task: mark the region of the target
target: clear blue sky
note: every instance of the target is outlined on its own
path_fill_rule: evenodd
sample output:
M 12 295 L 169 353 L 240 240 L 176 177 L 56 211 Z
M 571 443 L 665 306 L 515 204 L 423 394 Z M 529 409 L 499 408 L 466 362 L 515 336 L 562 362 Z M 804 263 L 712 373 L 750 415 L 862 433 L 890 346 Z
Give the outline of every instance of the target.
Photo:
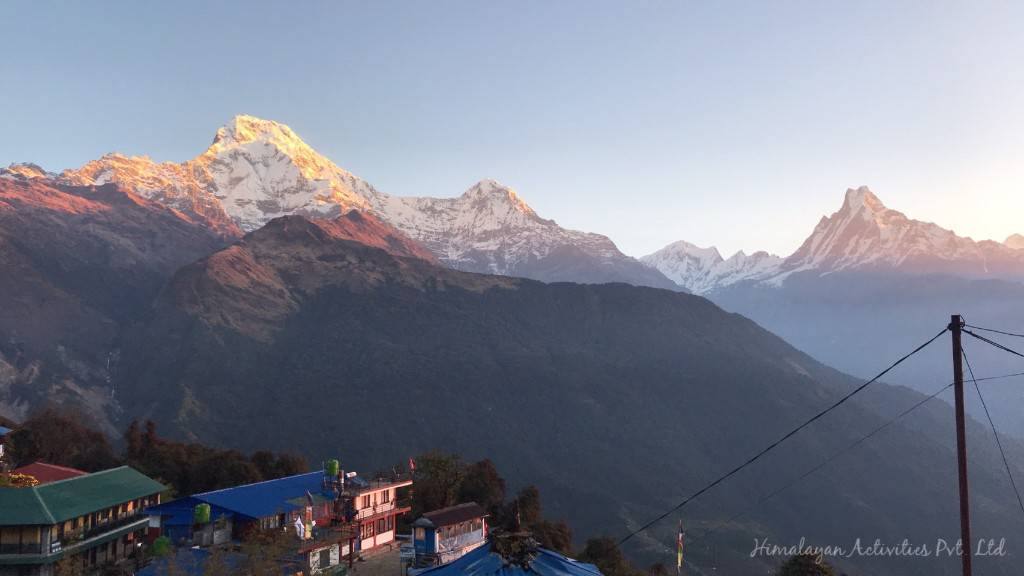
M 217 127 L 239 112 L 285 122 L 325 155 L 390 194 L 455 196 L 480 178 L 494 178 L 512 186 L 540 213 L 566 226 L 608 234 L 625 252 L 639 256 L 680 238 L 729 251 L 762 249 L 788 255 L 823 215 L 839 208 L 846 187 L 868 184 L 890 206 L 978 238 L 999 239 L 1024 228 L 1024 3 L 1016 2 L 548 2 L 413 1 L 399 2 L 5 2 L 0 43 L 0 163 L 32 160 L 52 170 L 75 166 L 111 150 L 181 162 L 206 148 Z

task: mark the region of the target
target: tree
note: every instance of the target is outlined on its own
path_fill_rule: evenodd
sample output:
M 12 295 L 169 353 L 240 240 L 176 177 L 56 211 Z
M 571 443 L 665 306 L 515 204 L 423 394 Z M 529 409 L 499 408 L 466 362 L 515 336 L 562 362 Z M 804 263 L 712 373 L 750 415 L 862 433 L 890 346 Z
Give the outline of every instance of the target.
M 260 450 L 251 455 L 250 460 L 264 479 L 273 479 L 302 473 L 308 470 L 308 465 L 305 459 L 297 455 L 284 453 L 278 454 L 264 450 Z
M 282 572 L 282 566 L 295 551 L 297 542 L 293 532 L 272 529 L 264 530 L 255 529 L 249 532 L 245 537 L 241 549 L 243 559 L 240 572 L 252 576 L 280 576 Z
M 203 576 L 229 576 L 234 572 L 226 558 L 224 550 L 218 546 L 214 546 L 209 549 L 209 553 L 202 565 L 202 572 Z
M 85 572 L 82 557 L 75 555 L 66 555 L 55 564 L 54 571 L 55 576 L 82 576 Z
M 540 545 L 545 548 L 558 552 L 565 555 L 571 555 L 572 539 L 572 531 L 566 522 L 562 520 L 555 522 L 542 520 L 529 526 L 529 530 Z
M 306 459 L 300 455 L 287 453 L 278 453 L 275 465 L 275 478 L 296 475 L 309 471 L 309 466 Z
M 143 435 L 137 420 L 133 420 L 125 431 L 123 436 L 125 441 L 125 457 L 129 460 L 140 460 L 143 456 Z
M 194 443 L 182 443 L 158 437 L 155 423 L 148 421 L 140 425 L 137 421 L 130 424 L 124 434 L 126 446 L 125 455 L 128 464 L 148 475 L 171 485 L 176 494 L 188 494 L 261 481 L 304 472 L 308 469 L 305 460 L 299 456 L 260 451 L 248 456 L 235 450 L 221 450 Z
M 504 502 L 506 485 L 504 479 L 500 476 L 494 463 L 490 459 L 485 459 L 466 466 L 463 477 L 458 489 L 458 501 L 463 502 L 476 502 L 489 512 L 493 514 Z
M 590 538 L 586 543 L 584 549 L 579 556 L 579 560 L 594 564 L 601 571 L 604 576 L 639 576 L 643 573 L 634 569 L 628 562 L 614 539 L 608 537 Z
M 776 574 L 778 576 L 835 576 L 835 572 L 831 566 L 819 555 L 804 553 L 790 557 L 780 568 Z
M 418 516 L 426 512 L 452 506 L 458 502 L 458 492 L 464 473 L 464 467 L 460 457 L 456 455 L 434 451 L 422 455 L 416 459 L 416 467 L 413 477 L 414 482 L 413 509 L 414 516 Z
M 542 520 L 542 510 L 539 489 L 531 485 L 520 490 L 516 498 L 512 501 L 508 507 L 508 515 L 507 522 L 511 523 L 507 528 L 515 530 L 517 522 L 520 529 L 527 529 Z
M 39 484 L 39 481 L 31 475 L 18 473 L 6 473 L 0 472 L 0 488 L 23 488 L 35 486 Z
M 166 536 L 160 536 L 154 540 L 150 548 L 150 554 L 154 557 L 162 558 L 171 554 L 174 549 L 170 539 Z
M 50 407 L 34 414 L 5 439 L 14 465 L 21 466 L 37 461 L 83 469 L 87 471 L 97 471 L 117 466 L 121 463 L 104 435 L 82 423 L 88 420 L 86 416 L 67 409 Z

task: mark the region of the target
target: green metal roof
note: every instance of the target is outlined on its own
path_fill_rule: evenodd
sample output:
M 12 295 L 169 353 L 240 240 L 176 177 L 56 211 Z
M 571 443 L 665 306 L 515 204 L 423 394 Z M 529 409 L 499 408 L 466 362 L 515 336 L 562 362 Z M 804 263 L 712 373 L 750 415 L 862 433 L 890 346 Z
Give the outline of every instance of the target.
M 164 491 L 165 487 L 158 482 L 127 466 L 107 470 L 29 488 L 0 488 L 0 526 L 33 525 L 51 525 L 123 503 L 127 501 L 152 495 Z

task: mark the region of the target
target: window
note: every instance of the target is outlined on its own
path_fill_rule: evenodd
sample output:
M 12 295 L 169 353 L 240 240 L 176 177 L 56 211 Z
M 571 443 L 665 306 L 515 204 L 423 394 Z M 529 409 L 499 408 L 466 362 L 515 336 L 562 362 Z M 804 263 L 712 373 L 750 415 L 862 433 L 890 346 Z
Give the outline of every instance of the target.
M 371 506 L 370 499 L 370 495 L 368 494 L 363 496 L 362 501 L 362 508 L 368 508 Z
M 378 520 L 377 523 L 377 532 L 378 534 L 382 533 L 386 531 L 386 520 L 382 518 L 382 519 Z
M 362 525 L 361 528 L 361 536 L 364 540 L 370 538 L 374 536 L 374 523 L 370 522 Z
M 331 548 L 325 548 L 319 552 L 319 565 L 321 569 L 325 568 L 331 565 L 330 561 L 331 553 Z
M 393 530 L 394 528 L 394 516 L 388 516 L 387 519 L 387 530 Z
M 382 503 L 386 503 L 390 502 L 390 490 L 385 490 L 382 494 Z

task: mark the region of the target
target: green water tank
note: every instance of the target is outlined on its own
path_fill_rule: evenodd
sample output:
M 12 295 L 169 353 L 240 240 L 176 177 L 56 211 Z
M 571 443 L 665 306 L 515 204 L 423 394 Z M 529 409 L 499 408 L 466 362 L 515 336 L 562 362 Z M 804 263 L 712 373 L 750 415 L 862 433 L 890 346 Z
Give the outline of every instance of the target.
M 210 504 L 205 503 L 199 503 L 194 510 L 194 524 L 205 524 L 210 522 L 211 512 Z
M 327 476 L 334 477 L 338 475 L 340 467 L 340 462 L 336 459 L 331 459 L 326 461 L 325 468 L 325 472 Z

